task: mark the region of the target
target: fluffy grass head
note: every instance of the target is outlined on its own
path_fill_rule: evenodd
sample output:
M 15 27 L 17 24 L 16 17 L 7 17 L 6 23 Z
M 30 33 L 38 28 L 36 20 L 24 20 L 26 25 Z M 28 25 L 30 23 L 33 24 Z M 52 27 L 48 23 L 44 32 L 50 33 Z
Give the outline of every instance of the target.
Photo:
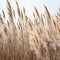
M 7 0 L 7 5 L 6 9 L 7 7 L 7 12 L 3 12 L 5 11 L 3 10 L 1 11 L 0 16 L 0 60 L 60 60 L 60 7 L 59 10 L 56 15 L 52 16 L 49 12 L 49 11 L 45 5 L 44 4 L 45 12 L 46 13 L 41 14 L 40 15 L 36 7 L 34 7 L 35 12 L 33 13 L 34 19 L 33 17 L 33 22 L 26 14 L 25 8 L 23 8 L 23 11 L 21 10 L 17 1 L 16 2 L 16 6 L 17 10 L 15 13 L 15 11 L 12 7 L 9 1 Z M 9 16 L 6 16 L 6 14 L 5 13 L 9 14 L 8 15 Z M 17 15 L 16 17 L 16 13 L 17 11 Z M 8 17 L 9 18 L 5 18 L 7 17 Z M 17 19 L 17 23 L 16 21 Z

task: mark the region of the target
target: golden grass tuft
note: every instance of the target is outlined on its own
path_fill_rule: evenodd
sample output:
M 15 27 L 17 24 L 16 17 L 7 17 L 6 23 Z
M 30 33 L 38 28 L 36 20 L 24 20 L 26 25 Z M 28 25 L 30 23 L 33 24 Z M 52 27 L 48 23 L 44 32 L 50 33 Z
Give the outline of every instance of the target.
M 45 14 L 39 14 L 39 13 L 36 7 L 34 7 L 35 11 L 35 13 L 33 13 L 34 18 L 33 23 L 31 20 L 26 14 L 25 8 L 23 8 L 23 11 L 20 9 L 17 1 L 14 2 L 16 2 L 18 18 L 17 17 L 18 23 L 17 21 L 15 25 L 14 20 L 14 18 L 16 18 L 15 10 L 13 9 L 9 1 L 7 0 L 7 11 L 6 13 L 8 13 L 8 19 L 6 19 L 6 17 L 4 10 L 2 10 L 2 16 L 0 12 L 0 60 L 60 60 L 60 7 L 58 12 L 55 16 L 54 14 L 54 17 L 51 16 L 46 6 L 44 4 L 45 12 L 47 14 L 43 15 Z M 6 20 L 6 24 L 5 22 Z

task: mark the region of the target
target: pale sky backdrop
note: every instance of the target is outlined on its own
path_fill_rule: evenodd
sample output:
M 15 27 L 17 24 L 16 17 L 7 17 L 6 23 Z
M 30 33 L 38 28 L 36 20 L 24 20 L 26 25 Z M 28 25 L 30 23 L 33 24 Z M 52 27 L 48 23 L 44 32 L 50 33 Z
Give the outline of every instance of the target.
M 36 6 L 39 12 L 39 13 L 43 13 L 44 11 L 44 5 L 46 5 L 50 13 L 53 15 L 57 13 L 58 9 L 60 6 L 60 0 L 17 0 L 20 8 L 22 9 L 24 6 L 26 10 L 26 15 L 27 13 L 28 17 L 32 18 L 33 16 L 34 6 Z M 6 10 L 6 3 L 7 5 L 6 0 L 0 0 L 0 12 L 2 8 L 3 9 Z M 12 6 L 16 11 L 16 7 L 15 0 L 9 0 L 12 5 Z

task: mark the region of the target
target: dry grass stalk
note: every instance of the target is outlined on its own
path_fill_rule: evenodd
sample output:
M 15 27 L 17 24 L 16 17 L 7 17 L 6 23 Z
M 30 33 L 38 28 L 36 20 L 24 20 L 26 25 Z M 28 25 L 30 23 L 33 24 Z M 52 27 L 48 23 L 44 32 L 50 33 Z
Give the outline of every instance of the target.
M 34 7 L 35 10 L 38 17 L 40 17 L 38 11 L 36 7 Z
M 15 18 L 15 11 L 13 9 L 13 14 Z
M 2 11 L 3 17 L 5 20 L 5 14 L 3 10 Z
M 36 36 L 34 34 L 33 36 L 33 40 L 35 44 L 36 47 L 38 47 L 38 40 Z
M 10 19 L 9 21 L 12 23 L 13 23 L 13 17 L 12 12 L 12 8 L 8 0 L 7 1 L 7 3 L 8 15 Z
M 41 35 L 41 30 L 38 28 L 36 29 L 39 35 Z
M 7 5 L 8 13 L 7 11 L 8 15 L 8 19 L 6 19 L 7 23 L 7 25 L 3 19 L 7 18 L 6 17 L 4 10 L 2 10 L 2 15 L 3 13 L 2 17 L 0 14 L 0 60 L 60 60 L 60 12 L 58 12 L 56 16 L 55 14 L 55 18 L 52 18 L 46 6 L 44 6 L 46 15 L 43 14 L 39 15 L 39 13 L 37 9 L 36 8 L 35 6 L 34 8 L 36 12 L 36 13 L 37 14 L 33 13 L 34 17 L 33 23 L 30 18 L 29 20 L 29 17 L 26 15 L 25 8 L 23 8 L 23 13 L 21 10 L 20 12 L 19 6 L 17 0 L 16 3 L 17 7 L 18 19 L 17 17 L 18 22 L 16 22 L 16 25 L 15 25 L 13 17 L 13 15 L 15 19 L 16 17 L 16 15 L 14 10 L 13 10 L 11 5 L 9 1 L 7 0 Z M 59 10 L 60 11 L 60 7 Z
M 0 23 L 3 23 L 3 20 L 1 16 L 0 17 Z
M 46 15 L 50 20 L 51 18 L 50 14 L 46 6 L 44 5 L 45 10 L 46 14 Z
M 17 10 L 19 16 L 20 18 L 21 14 L 18 3 L 17 2 L 16 0 Z
M 23 6 L 23 11 L 25 15 L 26 13 L 25 8 Z

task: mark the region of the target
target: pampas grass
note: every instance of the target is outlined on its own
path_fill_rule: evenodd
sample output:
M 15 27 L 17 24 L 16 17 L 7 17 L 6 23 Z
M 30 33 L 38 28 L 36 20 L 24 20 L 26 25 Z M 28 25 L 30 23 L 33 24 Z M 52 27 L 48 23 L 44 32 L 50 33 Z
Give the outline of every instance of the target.
M 10 2 L 7 0 L 7 7 L 8 19 L 6 19 L 6 16 L 4 10 L 2 10 L 2 15 L 3 15 L 2 17 L 0 13 L 0 60 L 60 60 L 60 7 L 58 13 L 54 16 L 56 17 L 52 17 L 49 12 L 46 6 L 44 4 L 45 12 L 47 14 L 39 14 L 39 13 L 36 7 L 34 7 L 35 11 L 33 14 L 34 18 L 34 19 L 32 22 L 31 20 L 26 14 L 25 8 L 23 8 L 23 12 L 19 7 L 17 0 L 16 3 L 18 18 L 17 17 L 18 22 L 16 22 L 16 25 L 14 22 L 14 18 L 16 18 L 16 15 L 14 10 L 11 6 Z M 7 22 L 6 24 L 4 21 L 4 20 Z

